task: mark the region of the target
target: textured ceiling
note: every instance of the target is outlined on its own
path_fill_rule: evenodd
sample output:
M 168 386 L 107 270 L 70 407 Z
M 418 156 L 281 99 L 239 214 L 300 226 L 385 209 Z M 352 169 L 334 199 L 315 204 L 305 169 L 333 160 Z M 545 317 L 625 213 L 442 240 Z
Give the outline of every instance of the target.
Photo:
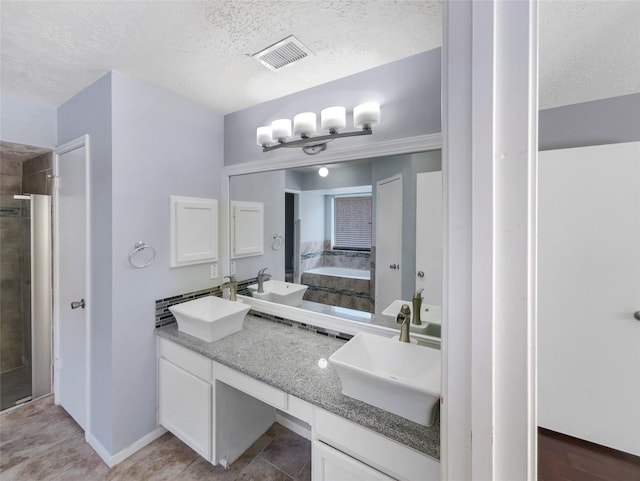
M 171 90 L 223 113 L 237 110 L 437 47 L 441 42 L 441 6 L 439 2 L 409 1 L 227 1 L 33 2 L 1 1 L 2 15 L 2 89 L 9 93 L 57 106 L 111 69 Z M 248 56 L 292 34 L 313 52 L 314 56 L 277 72 L 271 72 Z
M 4 92 L 56 107 L 111 69 L 167 89 L 225 114 L 440 46 L 441 42 L 441 2 L 376 0 L 358 1 L 219 1 L 46 1 L 34 2 L 1 0 L 0 4 L 1 52 L 0 88 Z M 640 2 L 594 1 L 590 2 L 542 0 L 540 10 L 540 99 L 543 108 L 626 94 L 640 91 L 640 62 L 638 51 L 640 39 Z M 313 56 L 278 72 L 269 71 L 247 56 L 291 34 L 295 35 L 313 52 Z
M 580 1 L 542 1 L 539 5 L 539 90 L 541 109 L 640 92 L 640 1 L 616 1 L 612 0 Z

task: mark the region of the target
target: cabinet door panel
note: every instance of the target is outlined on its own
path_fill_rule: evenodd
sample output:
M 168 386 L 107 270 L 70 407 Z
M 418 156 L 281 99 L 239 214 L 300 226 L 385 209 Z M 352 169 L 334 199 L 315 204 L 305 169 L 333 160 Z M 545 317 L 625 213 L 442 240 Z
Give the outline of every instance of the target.
M 357 460 L 348 456 L 343 453 L 320 442 L 314 441 L 313 445 L 312 462 L 312 477 L 313 481 L 393 481 L 393 479 Z
M 211 460 L 211 424 L 212 402 L 211 385 L 182 369 L 160 358 L 159 363 L 159 423 L 171 432 L 206 459 Z

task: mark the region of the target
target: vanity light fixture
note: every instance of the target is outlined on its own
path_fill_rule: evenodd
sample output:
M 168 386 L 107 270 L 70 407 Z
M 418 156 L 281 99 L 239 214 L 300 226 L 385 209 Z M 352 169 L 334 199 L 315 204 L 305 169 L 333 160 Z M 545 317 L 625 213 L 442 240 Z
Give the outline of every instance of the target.
M 320 122 L 321 130 L 328 133 L 311 137 L 317 131 L 317 121 L 316 114 L 312 112 L 306 112 L 295 115 L 293 121 L 293 127 L 290 119 L 279 119 L 272 122 L 271 126 L 257 127 L 257 144 L 263 148 L 263 153 L 283 147 L 300 147 L 306 154 L 313 155 L 325 150 L 327 143 L 335 139 L 340 138 L 372 134 L 372 127 L 380 122 L 380 105 L 375 102 L 369 102 L 356 106 L 353 110 L 353 121 L 354 127 L 361 130 L 341 132 L 346 126 L 346 107 L 338 106 L 329 107 L 322 110 Z M 298 140 L 290 140 L 293 132 L 293 136 L 300 136 Z

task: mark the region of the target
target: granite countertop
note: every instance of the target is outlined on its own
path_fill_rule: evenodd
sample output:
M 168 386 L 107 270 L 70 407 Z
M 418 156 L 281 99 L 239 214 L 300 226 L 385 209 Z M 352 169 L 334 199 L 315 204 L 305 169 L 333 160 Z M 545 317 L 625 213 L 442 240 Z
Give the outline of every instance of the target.
M 404 418 L 341 394 L 341 382 L 335 369 L 330 364 L 323 370 L 318 365 L 318 359 L 327 358 L 346 342 L 301 329 L 261 319 L 248 315 L 241 331 L 215 342 L 209 343 L 180 332 L 176 323 L 156 329 L 156 335 L 181 345 L 193 351 L 328 411 L 336 414 L 437 459 L 440 459 L 440 429 L 439 416 L 433 426 L 425 427 Z

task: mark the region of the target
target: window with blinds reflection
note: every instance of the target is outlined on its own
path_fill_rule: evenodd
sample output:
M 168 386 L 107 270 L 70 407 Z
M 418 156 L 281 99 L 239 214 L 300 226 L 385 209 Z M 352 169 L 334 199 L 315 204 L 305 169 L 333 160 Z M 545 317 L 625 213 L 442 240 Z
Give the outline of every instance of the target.
M 358 195 L 354 196 L 338 196 L 334 197 L 334 210 L 333 249 L 350 250 L 371 250 L 372 226 L 372 211 L 371 204 L 372 200 L 371 195 Z

